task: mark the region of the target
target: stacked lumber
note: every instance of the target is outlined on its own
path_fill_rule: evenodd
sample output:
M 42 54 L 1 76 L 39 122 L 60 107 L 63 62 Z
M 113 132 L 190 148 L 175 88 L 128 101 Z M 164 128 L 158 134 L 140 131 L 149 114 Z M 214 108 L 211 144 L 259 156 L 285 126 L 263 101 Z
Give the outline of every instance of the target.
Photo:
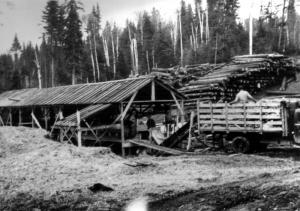
M 290 78 L 295 76 L 296 69 L 294 66 L 292 59 L 279 54 L 257 54 L 255 55 L 246 55 L 234 57 L 230 63 L 226 64 L 210 65 L 211 64 L 195 65 L 190 65 L 183 68 L 178 67 L 164 69 L 162 68 L 157 68 L 153 70 L 166 75 L 170 84 L 174 85 L 179 91 L 187 96 L 191 100 L 186 102 L 185 105 L 187 109 L 196 109 L 196 99 L 201 101 L 224 102 L 232 101 L 238 92 L 240 87 L 242 87 L 253 95 L 266 88 L 275 85 L 280 85 L 284 77 Z M 166 78 L 162 77 L 163 81 Z

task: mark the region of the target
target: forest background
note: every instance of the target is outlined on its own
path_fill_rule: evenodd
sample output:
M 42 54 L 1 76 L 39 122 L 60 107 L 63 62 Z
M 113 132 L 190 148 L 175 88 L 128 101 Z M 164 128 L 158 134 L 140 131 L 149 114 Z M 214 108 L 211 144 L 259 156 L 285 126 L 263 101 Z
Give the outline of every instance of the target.
M 151 73 L 152 69 L 156 67 L 171 67 L 177 65 L 183 66 L 189 64 L 215 63 L 228 62 L 234 55 L 249 54 L 249 18 L 241 22 L 237 13 L 239 6 L 239 0 L 195 0 L 194 6 L 182 0 L 175 20 L 169 21 L 164 20 L 161 16 L 158 9 L 153 8 L 151 12 L 143 11 L 139 12 L 135 21 L 126 21 L 126 27 L 119 27 L 115 24 L 102 22 L 101 11 L 101 5 L 95 5 L 89 14 L 80 16 L 83 5 L 80 1 L 68 0 L 61 4 L 56 0 L 48 0 L 44 8 L 42 19 L 44 30 L 41 44 L 25 43 L 20 43 L 18 35 L 15 35 L 9 53 L 0 54 L 0 92 L 7 90 L 36 87 L 46 88 L 55 86 L 82 83 L 88 83 L 126 78 L 131 75 L 143 75 Z M 288 55 L 297 55 L 300 50 L 300 18 L 295 9 L 295 0 L 285 0 L 275 5 L 272 0 L 265 4 L 260 6 L 259 17 L 253 19 L 253 53 L 282 53 Z

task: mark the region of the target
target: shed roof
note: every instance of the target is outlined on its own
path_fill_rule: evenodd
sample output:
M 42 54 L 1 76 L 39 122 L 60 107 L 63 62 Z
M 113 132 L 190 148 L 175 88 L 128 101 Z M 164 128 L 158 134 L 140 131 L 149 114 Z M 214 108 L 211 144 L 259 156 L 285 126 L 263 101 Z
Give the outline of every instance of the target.
M 121 102 L 130 96 L 136 91 L 144 87 L 153 81 L 153 80 L 159 82 L 166 89 L 172 90 L 180 99 L 184 99 L 185 97 L 173 88 L 154 77 L 150 77 L 141 77 L 95 83 L 73 85 L 39 89 L 35 88 L 7 91 L 0 94 L 0 107 L 15 107 L 36 106 L 59 105 L 70 105 L 74 104 L 79 105 L 104 104 Z

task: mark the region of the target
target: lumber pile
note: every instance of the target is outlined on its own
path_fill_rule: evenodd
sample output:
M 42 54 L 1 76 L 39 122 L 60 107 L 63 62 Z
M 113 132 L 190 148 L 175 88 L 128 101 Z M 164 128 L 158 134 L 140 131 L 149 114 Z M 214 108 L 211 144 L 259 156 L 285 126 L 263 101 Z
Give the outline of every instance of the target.
M 254 95 L 261 90 L 274 85 L 280 85 L 284 77 L 289 78 L 294 77 L 296 68 L 294 66 L 292 59 L 279 54 L 258 54 L 254 55 L 235 56 L 230 63 L 226 64 L 211 65 L 209 64 L 187 66 L 183 68 L 176 67 L 167 69 L 159 68 L 154 69 L 155 74 L 159 75 L 163 73 L 165 75 L 160 79 L 165 80 L 166 75 L 169 83 L 175 86 L 179 91 L 187 96 L 190 100 L 186 101 L 185 106 L 188 109 L 195 109 L 196 105 L 196 98 L 201 101 L 224 102 L 232 101 L 239 90 L 241 86 L 252 94 Z

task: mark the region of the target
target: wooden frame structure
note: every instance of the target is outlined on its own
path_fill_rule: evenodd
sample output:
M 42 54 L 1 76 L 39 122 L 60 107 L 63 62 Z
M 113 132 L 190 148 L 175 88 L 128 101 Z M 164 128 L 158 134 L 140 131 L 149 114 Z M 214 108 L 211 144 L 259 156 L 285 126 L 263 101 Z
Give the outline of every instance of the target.
M 23 126 L 29 126 L 48 129 L 51 137 L 55 135 L 59 141 L 76 142 L 79 147 L 83 146 L 84 138 L 87 134 L 91 134 L 94 140 L 98 143 L 103 143 L 102 139 L 109 131 L 110 126 L 117 123 L 120 124 L 120 142 L 122 145 L 122 154 L 125 154 L 124 149 L 128 143 L 126 143 L 126 131 L 124 126 L 130 112 L 135 110 L 146 114 L 151 108 L 162 107 L 165 105 L 176 105 L 181 115 L 184 116 L 184 112 L 182 100 L 186 99 L 185 96 L 176 91 L 175 89 L 156 78 L 157 77 L 143 77 L 89 84 L 83 84 L 68 86 L 56 87 L 45 89 L 37 89 L 15 90 L 5 92 L 0 94 L 0 125 Z M 112 122 L 105 121 L 103 115 L 109 117 L 108 113 L 112 115 L 117 115 Z M 101 125 L 102 120 L 105 124 Z M 98 133 L 104 130 L 104 132 Z

